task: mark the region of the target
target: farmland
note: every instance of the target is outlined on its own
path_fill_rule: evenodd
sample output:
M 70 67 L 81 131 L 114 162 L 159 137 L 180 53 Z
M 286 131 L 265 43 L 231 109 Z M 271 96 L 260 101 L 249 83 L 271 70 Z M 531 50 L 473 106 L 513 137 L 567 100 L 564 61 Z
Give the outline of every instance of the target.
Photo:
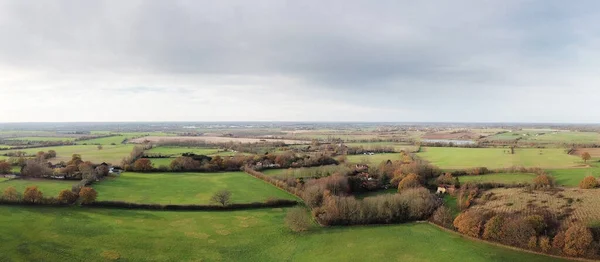
M 55 163 L 62 161 L 66 162 L 70 160 L 73 154 L 80 154 L 84 160 L 96 163 L 100 163 L 104 162 L 116 164 L 120 163 L 122 158 L 128 156 L 134 145 L 105 145 L 101 151 L 94 145 L 73 145 L 71 146 L 63 146 L 49 147 L 25 149 L 18 150 L 0 151 L 2 154 L 15 151 L 22 151 L 32 155 L 36 154 L 39 151 L 55 150 L 57 153 L 57 157 L 49 160 Z
M 248 143 L 271 142 L 282 142 L 286 144 L 307 144 L 311 141 L 300 140 L 280 139 L 268 139 L 246 138 L 225 137 L 203 136 L 147 136 L 145 137 L 138 138 L 130 140 L 133 143 L 142 143 L 146 141 L 155 142 L 159 142 L 163 141 L 167 142 L 182 141 L 199 141 L 209 143 L 222 143 L 233 142 Z
M 183 154 L 184 153 L 192 153 L 200 155 L 212 155 L 217 153 L 221 151 L 217 148 L 208 148 L 188 147 L 155 147 L 151 149 L 146 151 L 147 154 L 155 154 L 168 155 L 179 156 Z
M 485 140 L 494 141 L 520 140 L 523 142 L 528 142 L 549 144 L 554 143 L 580 143 L 584 144 L 597 143 L 600 141 L 600 134 L 596 132 L 578 132 L 554 130 L 529 129 L 527 130 L 501 133 L 486 138 Z
M 394 161 L 395 160 L 401 160 L 401 154 L 399 153 L 380 153 L 382 154 L 366 155 L 351 155 L 347 156 L 347 161 L 351 163 L 365 163 L 369 164 L 376 165 L 384 161 L 390 160 Z
M 495 174 L 488 174 L 476 176 L 462 176 L 458 178 L 461 183 L 473 182 L 478 183 L 485 183 L 487 182 L 508 184 L 517 183 L 531 183 L 533 179 L 536 175 L 529 173 L 497 173 Z
M 392 147 L 397 152 L 404 151 L 411 152 L 416 151 L 418 147 L 411 144 L 398 143 L 390 142 L 365 142 L 363 143 L 347 143 L 344 145 L 351 147 L 362 147 L 367 150 L 369 150 L 378 147 Z
M 515 155 L 505 152 L 509 149 L 499 148 L 443 148 L 429 147 L 424 149 L 417 155 L 437 166 L 446 169 L 458 169 L 478 167 L 497 168 L 506 168 L 515 166 L 549 168 L 567 168 L 580 166 L 584 164 L 578 157 L 566 154 L 565 149 L 545 149 L 523 148 L 515 149 Z
M 241 172 L 207 173 L 133 173 L 127 172 L 118 178 L 106 180 L 100 183 L 95 184 L 94 188 L 99 192 L 98 200 L 122 201 L 140 203 L 173 204 L 210 204 L 210 198 L 217 191 L 226 189 L 232 193 L 231 199 L 233 203 L 263 202 L 270 198 L 283 199 L 295 199 L 295 197 L 262 181 Z
M 50 141 L 54 142 L 59 141 L 74 141 L 75 137 L 60 137 L 55 136 L 51 137 L 23 137 L 9 138 L 5 140 L 13 140 L 32 141 Z
M 77 183 L 78 181 L 49 180 L 44 180 L 14 179 L 8 181 L 0 182 L 0 192 L 3 192 L 6 188 L 10 187 L 14 187 L 18 192 L 23 193 L 26 187 L 31 186 L 38 186 L 39 190 L 47 197 L 56 197 L 60 191 L 66 189 L 70 190 L 73 184 Z
M 587 176 L 592 176 L 600 178 L 600 168 L 573 168 L 571 169 L 554 169 L 548 170 L 548 173 L 554 177 L 557 184 L 569 187 L 577 187 L 582 179 Z
M 58 208 L 38 208 L 1 206 L 0 227 L 3 243 L 0 247 L 0 260 L 19 260 L 28 261 L 51 260 L 73 260 L 102 261 L 118 258 L 128 261 L 168 260 L 187 261 L 343 261 L 380 261 L 384 260 L 413 261 L 522 261 L 564 261 L 559 259 L 519 252 L 465 239 L 456 234 L 448 233 L 427 224 L 409 224 L 389 226 L 320 228 L 301 234 L 294 233 L 285 228 L 281 222 L 287 209 L 224 212 L 158 212 L 100 209 Z M 64 243 L 78 243 L 70 245 Z

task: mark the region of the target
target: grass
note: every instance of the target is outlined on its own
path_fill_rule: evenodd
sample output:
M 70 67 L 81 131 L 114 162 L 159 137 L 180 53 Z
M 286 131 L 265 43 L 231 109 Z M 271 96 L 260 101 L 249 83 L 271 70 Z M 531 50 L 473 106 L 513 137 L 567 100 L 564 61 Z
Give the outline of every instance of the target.
M 187 147 L 155 147 L 151 149 L 146 151 L 144 151 L 148 154 L 157 154 L 168 155 L 179 156 L 183 154 L 184 153 L 192 153 L 200 155 L 211 155 L 219 153 L 219 149 L 217 148 L 209 148 Z
M 386 194 L 394 194 L 398 193 L 398 189 L 393 187 L 387 189 L 376 191 L 361 193 L 354 196 L 358 199 L 363 199 L 367 197 L 371 197 Z
M 564 131 L 536 129 L 529 129 L 527 130 L 510 132 L 494 135 L 486 138 L 486 140 L 497 140 L 501 141 L 512 140 L 519 138 L 523 141 L 541 143 L 596 143 L 600 141 L 600 134 L 596 132 L 578 132 Z
M 38 186 L 39 190 L 43 193 L 45 197 L 57 197 L 59 192 L 65 189 L 71 189 L 72 185 L 76 184 L 78 181 L 51 180 L 46 180 L 38 179 L 34 180 L 18 179 L 13 179 L 8 181 L 2 182 L 0 184 L 0 193 L 3 192 L 7 188 L 13 186 L 18 192 L 23 193 L 26 187 L 31 186 Z
M 449 208 L 454 216 L 455 217 L 459 215 L 461 211 L 459 207 L 458 206 L 458 201 L 457 197 L 453 196 L 449 194 L 445 194 L 443 198 L 444 205 Z
M 14 138 L 9 138 L 5 140 L 12 140 L 31 141 L 49 141 L 53 142 L 60 141 L 72 141 L 76 138 L 72 137 L 18 137 Z
M 384 154 L 366 155 L 348 155 L 347 158 L 347 162 L 352 163 L 361 163 L 366 162 L 366 164 L 377 165 L 384 161 L 390 160 L 394 161 L 397 160 L 401 160 L 401 156 L 400 153 L 382 153 Z
M 557 184 L 569 187 L 577 187 L 583 178 L 590 175 L 600 179 L 600 168 L 576 168 L 574 169 L 554 169 L 548 170 L 548 173 L 554 177 Z
M 96 145 L 74 145 L 70 146 L 63 146 L 51 147 L 35 148 L 18 150 L 0 151 L 3 154 L 13 151 L 23 151 L 29 154 L 34 154 L 40 151 L 46 152 L 50 150 L 55 150 L 57 153 L 57 157 L 49 160 L 51 162 L 56 163 L 62 161 L 66 162 L 70 160 L 73 154 L 80 154 L 84 161 L 90 161 L 96 163 L 100 163 L 105 162 L 115 164 L 119 164 L 123 157 L 128 156 L 133 149 L 133 145 L 105 145 L 102 150 L 98 150 Z
M 462 183 L 471 182 L 481 183 L 485 182 L 502 183 L 506 184 L 519 183 L 532 183 L 533 178 L 537 175 L 530 173 L 498 173 L 494 174 L 488 174 L 476 176 L 460 176 L 458 180 Z
M 171 167 L 170 166 L 171 162 L 176 158 L 149 158 L 154 167 L 157 168 L 161 166 Z
M 117 145 L 122 143 L 124 139 L 129 139 L 137 137 L 148 136 L 169 136 L 174 134 L 165 133 L 161 132 L 127 132 L 123 133 L 119 133 L 115 136 L 110 137 L 100 138 L 85 140 L 78 141 L 78 144 L 84 144 L 82 143 L 90 144 L 94 144 L 109 145 L 113 144 Z M 92 132 L 95 134 L 109 134 L 107 133 Z
M 225 189 L 231 192 L 231 202 L 236 203 L 263 202 L 271 197 L 279 199 L 295 199 L 294 196 L 271 185 L 241 172 L 207 173 L 133 173 L 127 172 L 116 178 L 92 185 L 98 192 L 98 200 L 123 201 L 141 203 L 178 204 L 210 204 L 210 199 L 215 192 Z
M 545 149 L 523 148 L 516 149 L 515 154 L 511 154 L 504 152 L 510 149 L 498 148 L 461 148 L 439 147 L 429 147 L 417 155 L 443 169 L 457 169 L 478 167 L 497 168 L 504 168 L 516 166 L 550 168 L 566 168 L 579 166 L 584 163 L 578 157 L 566 154 L 565 149 Z
M 227 212 L 160 212 L 104 209 L 26 207 L 1 206 L 0 211 L 0 241 L 0 261 L 104 261 L 117 258 L 126 261 L 405 261 L 409 262 L 416 261 L 566 261 L 549 257 L 520 252 L 466 239 L 456 234 L 448 233 L 428 224 L 410 224 L 386 226 L 368 226 L 317 228 L 301 234 L 290 232 L 283 224 L 286 209 L 269 209 Z
M 418 147 L 411 144 L 392 142 L 364 142 L 362 143 L 345 143 L 346 146 L 353 147 L 362 147 L 368 150 L 377 147 L 393 147 L 395 151 L 399 152 L 403 150 L 406 151 L 411 152 L 416 150 L 417 148 Z

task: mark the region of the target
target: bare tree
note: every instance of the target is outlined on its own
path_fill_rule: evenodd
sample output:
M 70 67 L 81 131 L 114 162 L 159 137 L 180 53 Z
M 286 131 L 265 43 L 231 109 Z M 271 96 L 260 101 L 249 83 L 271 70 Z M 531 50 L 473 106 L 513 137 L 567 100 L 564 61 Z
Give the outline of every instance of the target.
M 223 205 L 221 206 L 225 206 L 228 205 L 230 203 L 231 193 L 230 191 L 226 190 L 221 190 L 217 192 L 211 197 L 211 202 L 217 203 Z

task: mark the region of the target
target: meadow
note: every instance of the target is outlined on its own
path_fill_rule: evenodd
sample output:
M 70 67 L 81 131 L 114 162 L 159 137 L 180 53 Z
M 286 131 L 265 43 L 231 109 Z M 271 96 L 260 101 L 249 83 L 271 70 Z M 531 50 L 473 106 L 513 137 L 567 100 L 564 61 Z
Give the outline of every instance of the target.
M 397 160 L 401 160 L 401 156 L 400 153 L 381 153 L 383 154 L 365 155 L 348 155 L 347 158 L 347 162 L 352 163 L 362 163 L 366 164 L 377 165 L 384 161 L 390 160 L 393 161 Z
M 130 139 L 138 137 L 146 136 L 150 135 L 155 136 L 170 136 L 175 134 L 160 132 L 126 132 L 122 133 L 115 134 L 115 136 L 100 138 L 85 140 L 78 141 L 78 144 L 94 144 L 109 145 L 113 144 L 117 145 L 122 143 L 126 139 Z M 92 132 L 95 134 L 110 134 L 108 133 L 101 133 L 97 132 Z
M 557 184 L 560 185 L 570 187 L 577 187 L 582 180 L 587 176 L 593 176 L 600 179 L 600 168 L 594 167 L 592 168 L 583 168 L 561 169 L 551 169 L 547 172 L 554 177 Z
M 532 183 L 533 178 L 537 175 L 530 173 L 496 173 L 494 174 L 488 174 L 476 176 L 462 176 L 458 177 L 461 183 L 473 182 L 478 183 L 489 183 L 487 182 L 496 183 L 510 184 L 517 183 Z
M 215 192 L 225 189 L 231 191 L 231 202 L 237 203 L 264 202 L 270 198 L 283 199 L 296 199 L 294 196 L 267 183 L 241 172 L 205 173 L 137 173 L 127 172 L 116 178 L 109 178 L 92 186 L 98 191 L 98 201 L 122 201 L 140 203 L 173 204 L 211 204 L 210 199 Z
M 39 190 L 44 194 L 44 197 L 57 197 L 59 192 L 65 189 L 71 190 L 72 185 L 76 184 L 78 181 L 53 180 L 31 179 L 12 179 L 4 182 L 0 181 L 0 192 L 4 192 L 5 189 L 9 187 L 15 187 L 16 190 L 22 194 L 28 186 L 38 186 Z
M 457 234 L 446 232 L 428 224 L 409 224 L 386 226 L 365 226 L 322 228 L 314 227 L 311 231 L 303 233 L 292 233 L 282 223 L 287 209 L 267 209 L 247 211 L 219 212 L 161 212 L 103 209 L 0 206 L 0 242 L 0 261 L 103 261 L 120 259 L 126 261 L 409 261 L 541 261 L 567 261 L 549 257 L 520 252 L 466 239 Z
M 586 132 L 564 131 L 553 130 L 533 129 L 526 129 L 521 131 L 507 132 L 487 137 L 486 140 L 495 141 L 499 141 L 514 140 L 518 138 L 522 141 L 526 142 L 543 143 L 582 143 L 586 144 L 593 143 L 598 143 L 600 140 L 600 134 L 596 132 Z
M 345 143 L 346 146 L 353 147 L 362 147 L 367 150 L 372 149 L 378 147 L 392 147 L 397 152 L 403 151 L 412 152 L 417 150 L 418 148 L 417 146 L 410 144 L 403 143 L 389 142 L 365 142 L 361 143 Z
M 105 162 L 115 164 L 119 164 L 123 158 L 129 155 L 133 148 L 133 145 L 105 145 L 102 150 L 99 150 L 96 145 L 73 145 L 69 146 L 62 146 L 50 147 L 36 148 L 16 150 L 0 151 L 3 154 L 14 151 L 22 151 L 28 154 L 35 154 L 40 151 L 46 152 L 50 150 L 55 150 L 58 156 L 49 160 L 50 162 L 55 163 L 62 161 L 68 162 L 72 157 L 73 154 L 80 154 L 84 161 L 90 161 L 94 163 L 100 163 Z
M 75 139 L 75 137 L 63 137 L 51 136 L 49 137 L 24 137 L 8 138 L 5 140 L 12 140 L 31 141 L 37 141 L 35 142 L 44 141 L 56 142 L 59 141 L 74 141 Z
M 478 167 L 496 168 L 521 167 L 562 168 L 567 168 L 580 166 L 584 164 L 579 157 L 566 154 L 564 149 L 551 148 L 547 149 L 526 148 L 519 148 L 515 149 L 515 155 L 505 152 L 511 149 L 497 148 L 462 148 L 440 147 L 426 147 L 418 155 L 432 164 L 444 169 L 460 169 Z

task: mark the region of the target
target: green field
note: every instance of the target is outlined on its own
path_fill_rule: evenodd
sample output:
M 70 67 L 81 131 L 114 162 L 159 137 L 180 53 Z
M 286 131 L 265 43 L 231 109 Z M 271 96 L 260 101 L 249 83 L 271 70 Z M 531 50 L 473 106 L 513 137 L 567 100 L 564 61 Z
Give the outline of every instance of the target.
M 510 149 L 498 148 L 462 148 L 440 147 L 428 147 L 416 155 L 441 168 L 448 169 L 458 169 L 478 167 L 497 168 L 505 168 L 515 166 L 549 168 L 568 168 L 584 164 L 579 157 L 566 154 L 564 149 L 545 149 L 523 148 L 515 149 L 515 154 L 505 153 Z
M 556 183 L 560 185 L 571 187 L 577 187 L 583 178 L 587 176 L 593 176 L 599 178 L 600 176 L 600 168 L 576 168 L 572 169 L 553 169 L 547 171 L 556 179 Z
M 303 234 L 293 233 L 282 225 L 286 209 L 272 209 L 226 212 L 159 212 L 103 209 L 24 207 L 0 206 L 0 241 L 0 261 L 104 261 L 117 257 L 125 261 L 405 261 L 532 261 L 566 261 L 558 259 L 520 252 L 466 239 L 456 234 L 448 233 L 428 224 L 410 224 L 387 226 L 368 226 L 317 228 Z
M 510 184 L 515 183 L 532 183 L 533 178 L 537 175 L 530 173 L 497 173 L 495 174 L 488 174 L 476 176 L 460 176 L 458 180 L 462 183 L 472 182 L 479 183 L 483 183 L 487 182 L 498 183 Z
M 518 138 L 524 142 L 547 143 L 598 143 L 600 140 L 600 134 L 596 132 L 578 132 L 566 131 L 535 129 L 526 129 L 526 130 L 503 133 L 494 135 L 486 138 L 486 140 L 495 141 L 501 141 L 514 140 Z
M 187 147 L 155 147 L 151 149 L 146 151 L 144 151 L 148 154 L 157 154 L 168 155 L 179 156 L 183 154 L 184 153 L 192 153 L 200 155 L 210 155 L 217 154 L 220 150 L 217 148 L 209 148 Z
M 13 140 L 32 141 L 49 141 L 53 142 L 60 141 L 74 141 L 75 137 L 18 137 L 14 138 L 8 138 L 5 140 Z
M 267 169 L 260 171 L 264 174 L 270 176 L 292 176 L 297 178 L 300 177 L 312 177 L 314 176 L 319 177 L 323 177 L 331 175 L 334 173 L 344 169 L 342 166 L 331 165 L 329 166 L 303 167 L 299 168 L 277 169 Z
M 162 132 L 127 132 L 115 134 L 116 136 L 101 138 L 91 139 L 87 140 L 83 140 L 76 142 L 79 144 L 94 144 L 109 145 L 113 144 L 117 145 L 122 143 L 124 139 L 129 139 L 137 137 L 148 136 L 169 136 L 175 134 L 171 134 Z M 94 131 L 93 134 L 108 134 L 111 132 L 106 132 L 104 133 L 100 131 Z
M 365 164 L 377 165 L 384 161 L 390 160 L 394 161 L 397 160 L 401 160 L 401 154 L 399 153 L 382 153 L 384 154 L 366 155 L 348 155 L 347 158 L 347 162 L 352 163 L 361 163 L 366 162 Z
M 0 184 L 0 195 L 7 188 L 13 186 L 16 190 L 22 194 L 27 186 L 38 186 L 39 190 L 44 194 L 44 197 L 57 197 L 59 192 L 65 189 L 71 189 L 72 185 L 76 184 L 78 181 L 51 180 L 44 180 L 40 179 L 36 180 L 12 179 L 13 180 L 2 182 Z
M 362 147 L 368 150 L 377 147 L 393 147 L 396 152 L 398 152 L 402 151 L 402 150 L 411 152 L 416 150 L 417 146 L 410 144 L 391 142 L 365 142 L 363 143 L 345 143 L 346 146 L 353 147 Z
M 263 181 L 241 172 L 207 173 L 137 173 L 125 172 L 120 177 L 102 181 L 93 185 L 98 192 L 98 200 L 124 201 L 128 202 L 168 204 L 210 204 L 210 199 L 215 192 L 226 189 L 232 193 L 231 198 L 233 203 L 263 202 L 271 197 L 279 199 L 295 199 L 295 197 Z
M 176 158 L 149 158 L 154 168 L 158 168 L 161 166 L 171 167 L 170 166 L 171 162 Z
M 56 163 L 62 161 L 66 162 L 70 160 L 73 154 L 80 154 L 84 161 L 90 161 L 96 163 L 100 163 L 105 162 L 115 164 L 119 164 L 123 158 L 129 155 L 134 146 L 132 145 L 105 145 L 102 150 L 98 150 L 96 145 L 73 145 L 71 146 L 64 146 L 50 147 L 36 148 L 17 150 L 0 151 L 3 154 L 13 151 L 23 151 L 29 154 L 36 154 L 38 151 L 42 151 L 46 152 L 50 150 L 55 150 L 57 153 L 57 157 L 49 160 L 51 162 Z

